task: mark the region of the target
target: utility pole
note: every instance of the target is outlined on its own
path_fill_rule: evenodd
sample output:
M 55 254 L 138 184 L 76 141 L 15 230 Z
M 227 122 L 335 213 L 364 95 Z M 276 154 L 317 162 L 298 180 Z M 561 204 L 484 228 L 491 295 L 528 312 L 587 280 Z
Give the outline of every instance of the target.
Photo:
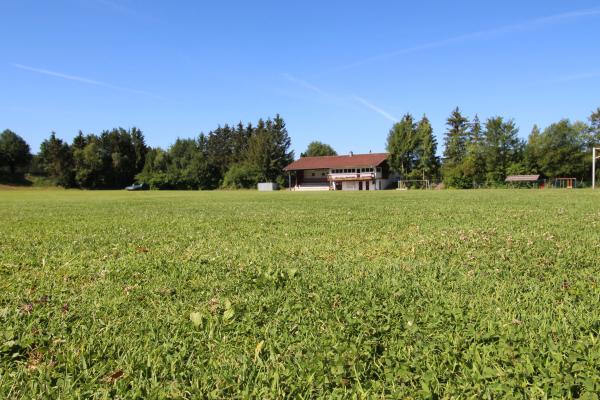
M 596 176 L 596 160 L 600 158 L 600 156 L 597 156 L 596 153 L 600 148 L 593 147 L 592 168 L 592 189 L 595 189 Z

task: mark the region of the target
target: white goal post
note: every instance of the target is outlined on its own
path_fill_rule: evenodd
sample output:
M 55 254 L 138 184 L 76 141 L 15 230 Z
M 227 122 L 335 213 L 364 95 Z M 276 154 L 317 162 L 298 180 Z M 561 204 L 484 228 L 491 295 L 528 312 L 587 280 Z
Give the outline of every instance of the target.
M 430 181 L 426 179 L 414 179 L 410 180 L 398 180 L 398 186 L 397 190 L 404 190 L 408 189 L 408 185 L 406 184 L 421 184 L 425 189 L 429 189 L 431 188 Z
M 593 148 L 592 161 L 592 189 L 595 189 L 596 179 L 596 160 L 600 158 L 600 156 L 596 154 L 598 150 L 600 155 L 600 153 L 600 148 L 595 147 Z

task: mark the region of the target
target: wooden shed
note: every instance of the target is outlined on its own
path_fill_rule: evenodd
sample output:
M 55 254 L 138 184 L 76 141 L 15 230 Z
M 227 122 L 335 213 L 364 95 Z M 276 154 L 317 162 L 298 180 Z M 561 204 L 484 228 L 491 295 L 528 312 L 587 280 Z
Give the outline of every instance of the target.
M 545 182 L 544 178 L 539 174 L 535 175 L 511 175 L 506 177 L 505 182 L 510 186 L 518 186 L 535 187 L 544 188 Z

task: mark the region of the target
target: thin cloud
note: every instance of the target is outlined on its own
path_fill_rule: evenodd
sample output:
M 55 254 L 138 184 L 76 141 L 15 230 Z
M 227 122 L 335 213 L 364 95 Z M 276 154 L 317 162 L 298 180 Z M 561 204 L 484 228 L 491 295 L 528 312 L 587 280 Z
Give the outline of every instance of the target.
M 377 106 L 373 104 L 361 97 L 357 96 L 353 96 L 352 99 L 353 99 L 361 104 L 367 108 L 373 111 L 389 120 L 393 122 L 397 122 L 399 120 L 398 119 L 389 113 Z
M 377 106 L 371 103 L 365 99 L 356 95 L 349 98 L 337 96 L 328 92 L 313 84 L 304 80 L 295 77 L 287 73 L 283 73 L 282 76 L 287 80 L 302 87 L 312 91 L 322 96 L 337 99 L 343 102 L 347 102 L 350 100 L 357 102 L 368 109 L 380 115 L 393 122 L 397 122 L 398 119 L 389 113 Z
M 487 37 L 504 34 L 512 33 L 517 31 L 526 30 L 576 19 L 600 15 L 600 8 L 573 11 L 529 20 L 519 23 L 505 26 L 451 37 L 417 45 L 394 51 L 377 55 L 357 61 L 326 71 L 326 73 L 338 72 L 374 62 L 384 60 L 406 54 L 429 49 L 442 47 L 463 42 L 468 40 Z
M 297 78 L 287 73 L 283 73 L 282 76 L 287 80 L 298 85 L 310 90 L 320 95 L 328 97 L 333 97 L 328 93 L 315 85 L 312 84 L 303 80 Z
M 40 74 L 83 83 L 107 88 L 115 90 L 138 94 L 160 99 L 161 97 L 153 93 L 141 90 L 118 86 L 103 82 L 78 76 L 70 75 L 45 69 L 28 66 L 20 64 L 13 64 L 14 67 L 20 69 Z

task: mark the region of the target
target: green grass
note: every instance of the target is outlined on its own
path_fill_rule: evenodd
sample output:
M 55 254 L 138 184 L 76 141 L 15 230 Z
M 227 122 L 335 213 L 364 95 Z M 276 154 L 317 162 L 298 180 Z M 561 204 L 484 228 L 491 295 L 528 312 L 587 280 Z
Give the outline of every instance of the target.
M 325 397 L 418 398 L 578 397 L 600 392 L 600 190 L 517 190 L 299 193 L 217 192 L 136 192 L 15 190 L 0 192 L 0 398 L 304 398 Z

